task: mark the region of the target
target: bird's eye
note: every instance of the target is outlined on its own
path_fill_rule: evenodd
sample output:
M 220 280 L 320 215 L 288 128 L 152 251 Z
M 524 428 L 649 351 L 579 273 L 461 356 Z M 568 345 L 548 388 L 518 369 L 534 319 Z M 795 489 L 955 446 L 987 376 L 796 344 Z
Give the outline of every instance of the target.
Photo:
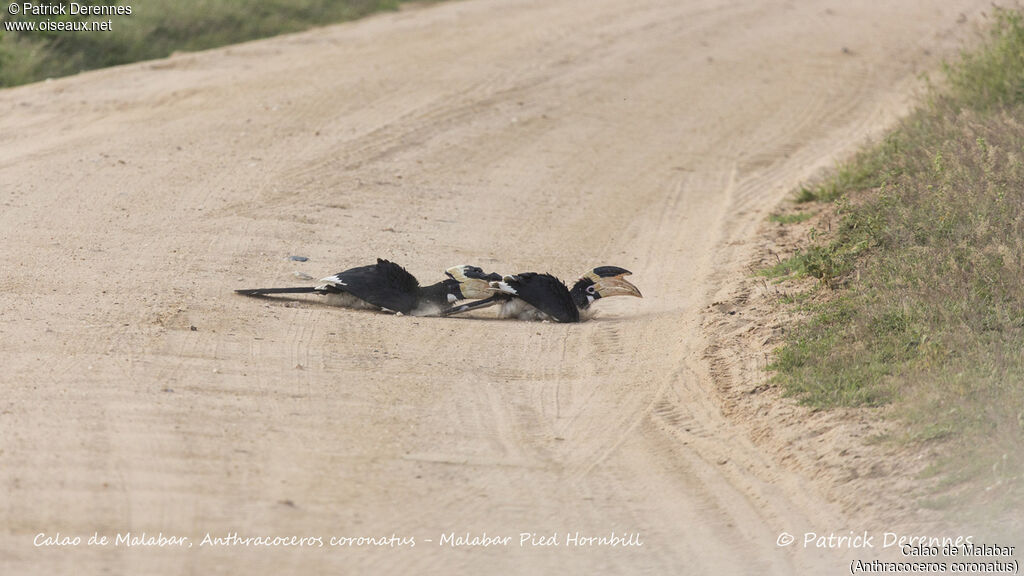
M 586 290 L 589 294 L 591 294 L 595 293 L 595 286 L 591 285 L 592 286 L 588 286 Z

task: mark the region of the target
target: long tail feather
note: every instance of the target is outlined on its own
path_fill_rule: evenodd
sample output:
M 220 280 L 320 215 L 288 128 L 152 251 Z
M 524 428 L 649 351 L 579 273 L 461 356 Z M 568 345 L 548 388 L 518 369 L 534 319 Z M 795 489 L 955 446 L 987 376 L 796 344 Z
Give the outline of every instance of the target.
M 235 290 L 236 293 L 247 296 L 259 296 L 271 294 L 296 293 L 308 293 L 321 292 L 323 291 L 315 287 L 294 287 L 290 288 L 270 288 L 248 289 L 243 289 Z
M 495 304 L 505 295 L 496 295 L 485 299 L 471 302 L 450 308 L 441 312 L 441 316 L 445 316 L 445 317 L 473 310 L 487 307 Z

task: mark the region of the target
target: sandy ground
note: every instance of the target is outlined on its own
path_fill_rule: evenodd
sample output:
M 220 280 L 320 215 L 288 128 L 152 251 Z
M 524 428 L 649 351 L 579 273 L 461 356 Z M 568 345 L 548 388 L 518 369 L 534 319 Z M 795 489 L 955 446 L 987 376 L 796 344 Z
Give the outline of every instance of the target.
M 0 284 L 0 483 L 0 572 L 6 574 L 481 573 L 766 574 L 844 573 L 854 551 L 824 552 L 776 545 L 779 533 L 871 531 L 831 491 L 840 472 L 787 465 L 785 435 L 766 438 L 757 411 L 736 410 L 721 389 L 729 361 L 708 357 L 708 344 L 735 329 L 701 318 L 742 280 L 764 218 L 792 186 L 849 152 L 904 111 L 919 75 L 953 51 L 988 1 L 904 2 L 756 1 L 473 0 L 417 9 L 261 42 L 107 70 L 0 92 L 0 234 L 3 250 Z M 318 278 L 380 257 L 395 259 L 428 283 L 453 264 L 472 263 L 503 272 L 539 270 L 571 278 L 598 264 L 629 267 L 646 298 L 602 301 L 600 319 L 577 325 L 401 317 L 326 307 L 309 298 L 273 301 L 236 297 L 233 288 L 301 284 L 296 271 Z M 319 536 L 325 547 L 201 546 L 204 536 Z M 87 546 L 90 535 L 188 536 L 193 546 Z M 415 547 L 330 547 L 330 536 L 415 538 Z M 606 536 L 638 534 L 643 546 L 570 546 L 565 535 Z M 511 536 L 509 546 L 451 546 L 442 536 Z M 78 546 L 36 546 L 37 534 L 83 538 Z M 520 533 L 558 537 L 558 546 L 520 546 Z

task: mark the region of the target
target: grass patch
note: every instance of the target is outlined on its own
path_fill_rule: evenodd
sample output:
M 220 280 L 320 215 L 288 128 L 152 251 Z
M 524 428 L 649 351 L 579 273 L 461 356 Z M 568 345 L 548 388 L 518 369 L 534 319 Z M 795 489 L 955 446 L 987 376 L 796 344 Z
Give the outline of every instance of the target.
M 796 196 L 796 203 L 817 202 L 828 202 L 836 200 L 849 191 L 873 188 L 881 185 L 891 175 L 890 171 L 899 167 L 891 162 L 900 150 L 900 141 L 897 134 L 890 136 L 880 145 L 861 151 L 850 161 L 841 165 L 828 177 L 813 187 L 801 187 Z
M 799 213 L 785 214 L 773 214 L 769 216 L 769 221 L 785 225 L 803 222 L 808 220 L 813 217 L 813 214 L 806 212 L 797 212 Z
M 818 186 L 798 191 L 798 200 L 836 202 L 840 220 L 834 238 L 819 242 L 762 273 L 769 277 L 812 275 L 837 290 L 811 307 L 810 319 L 792 331 L 771 365 L 775 379 L 788 393 L 817 408 L 890 404 L 906 427 L 902 442 L 942 441 L 953 448 L 938 466 L 954 485 L 962 482 L 963 470 L 1020 499 L 1024 446 L 1024 26 L 1020 12 L 997 10 L 991 36 L 983 47 L 944 67 L 948 81 L 942 90 L 934 88 L 919 108 L 879 144 L 865 150 Z
M 196 51 L 354 19 L 377 11 L 397 9 L 403 0 L 180 0 L 173 2 L 126 2 L 122 0 L 77 0 L 78 4 L 105 6 L 128 5 L 132 10 L 131 15 L 97 16 L 41 16 L 4 14 L 3 18 L 11 21 L 40 22 L 44 20 L 111 21 L 111 31 L 71 32 L 0 32 L 0 87 L 13 86 L 98 68 L 165 57 L 176 51 Z M 66 5 L 70 2 L 44 1 L 36 4 Z

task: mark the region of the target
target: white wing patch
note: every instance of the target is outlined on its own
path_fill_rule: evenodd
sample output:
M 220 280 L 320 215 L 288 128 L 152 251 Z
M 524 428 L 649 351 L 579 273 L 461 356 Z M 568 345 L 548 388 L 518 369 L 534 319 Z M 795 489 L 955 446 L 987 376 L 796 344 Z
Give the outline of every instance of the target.
M 502 282 L 492 282 L 491 285 L 494 289 L 495 288 L 501 292 L 514 295 L 517 295 L 517 291 L 511 286 L 505 282 L 501 281 Z
M 454 266 L 446 270 L 444 273 L 453 279 L 460 282 L 464 282 L 468 279 L 464 271 L 467 265 L 457 265 L 459 266 Z
M 320 280 L 320 281 L 331 285 L 340 286 L 346 286 L 347 284 L 341 280 L 341 278 L 337 275 L 327 277 Z

